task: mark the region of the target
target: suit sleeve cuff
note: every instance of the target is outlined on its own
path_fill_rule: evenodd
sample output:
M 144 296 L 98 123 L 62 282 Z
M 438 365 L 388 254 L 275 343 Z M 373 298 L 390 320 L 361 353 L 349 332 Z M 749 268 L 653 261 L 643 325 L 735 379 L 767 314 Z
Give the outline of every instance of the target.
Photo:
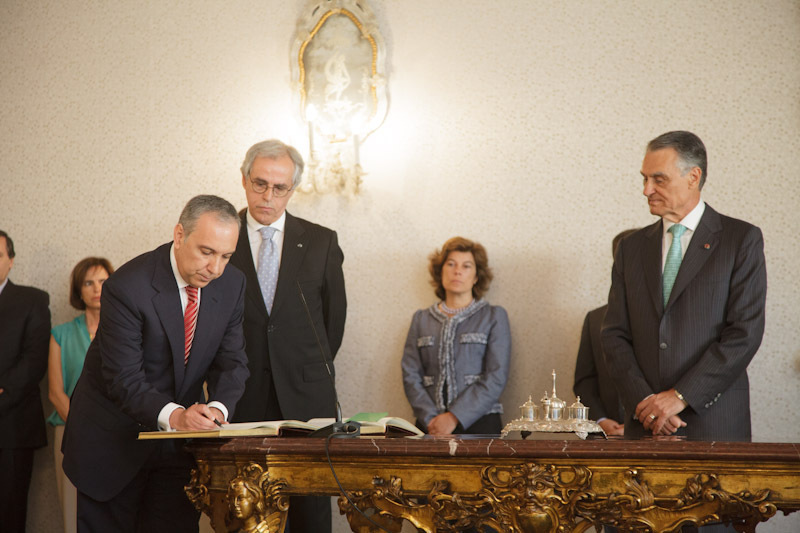
M 158 416 L 158 427 L 159 431 L 175 431 L 169 424 L 169 419 L 171 415 L 175 410 L 179 409 L 183 409 L 184 407 L 180 405 L 173 402 L 170 402 L 163 407 Z
M 213 407 L 216 408 L 221 411 L 223 415 L 223 420 L 220 422 L 228 421 L 228 411 L 226 407 L 220 402 L 216 401 L 212 401 L 207 404 L 209 408 Z

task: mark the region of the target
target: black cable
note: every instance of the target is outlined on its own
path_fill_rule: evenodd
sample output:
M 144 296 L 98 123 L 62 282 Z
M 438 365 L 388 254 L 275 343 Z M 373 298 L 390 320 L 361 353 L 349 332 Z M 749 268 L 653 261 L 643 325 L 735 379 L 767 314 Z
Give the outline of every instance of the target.
M 299 280 L 295 280 L 297 285 L 300 298 L 313 333 L 320 353 L 321 358 L 327 371 L 335 401 L 336 413 L 334 424 L 315 430 L 308 437 L 324 437 L 331 433 L 341 433 L 351 437 L 356 437 L 360 435 L 360 422 L 351 421 L 344 423 L 342 420 L 342 413 L 334 378 L 329 362 L 322 345 L 301 286 Z
M 341 493 L 346 499 L 353 509 L 354 509 L 372 524 L 381 530 L 387 533 L 392 533 L 376 522 L 355 505 L 349 494 L 345 490 L 340 482 L 333 466 L 329 452 L 329 446 L 331 438 L 342 437 L 349 437 L 350 435 L 343 433 L 331 433 L 326 437 L 325 446 L 326 455 L 329 466 L 333 476 L 338 486 Z

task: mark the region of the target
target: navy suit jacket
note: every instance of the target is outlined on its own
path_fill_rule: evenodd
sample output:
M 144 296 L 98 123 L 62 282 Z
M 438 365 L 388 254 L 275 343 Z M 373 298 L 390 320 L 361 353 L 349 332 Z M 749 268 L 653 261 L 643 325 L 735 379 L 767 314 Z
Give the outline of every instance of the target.
M 102 310 L 97 335 L 88 351 L 83 371 L 73 394 L 62 448 L 65 453 L 63 469 L 78 490 L 99 501 L 108 501 L 129 483 L 153 453 L 182 455 L 182 441 L 137 441 L 138 432 L 157 430 L 157 416 L 169 401 L 185 406 L 204 401 L 203 382 L 207 380 L 209 400 L 221 401 L 232 414 L 241 395 L 248 375 L 242 328 L 245 283 L 243 274 L 228 264 L 222 276 L 202 288 L 196 330 L 188 363 L 184 367 L 184 327 L 179 291 L 170 263 L 170 246 L 170 242 L 123 265 L 104 283 L 101 300 Z
M 760 345 L 764 331 L 767 282 L 762 233 L 758 228 L 746 222 L 721 215 L 707 205 L 682 261 L 669 301 L 664 307 L 662 295 L 662 221 L 657 222 L 623 239 L 615 257 L 608 308 L 602 334 L 607 364 L 615 379 L 628 417 L 625 421 L 625 436 L 636 438 L 646 433 L 641 423 L 632 419 L 636 405 L 648 395 L 673 388 L 682 393 L 689 405 L 679 416 L 688 424 L 677 434 L 704 440 L 749 440 L 751 435 L 748 379 L 746 369 Z
M 624 417 L 618 392 L 606 365 L 601 343 L 601 332 L 603 320 L 607 309 L 607 304 L 587 313 L 583 326 L 575 370 L 573 391 L 576 396 L 580 396 L 581 402 L 589 408 L 589 417 L 594 420 L 609 418 L 623 424 Z
M 331 364 L 342 342 L 346 315 L 346 295 L 342 268 L 343 254 L 334 231 L 286 213 L 284 241 L 272 313 L 268 313 L 260 290 L 247 232 L 246 212 L 242 210 L 240 236 L 231 264 L 243 271 L 247 279 L 244 326 L 250 375 L 234 421 L 255 421 L 263 419 L 268 399 L 266 392 L 274 386 L 281 413 L 285 419 L 306 420 L 310 418 L 336 416 L 333 390 L 307 315 L 302 303 L 297 284 L 301 286 L 323 349 Z
M 4 391 L 0 398 L 0 448 L 34 448 L 46 445 L 45 426 L 39 384 L 47 369 L 48 351 L 51 325 L 48 294 L 36 288 L 16 285 L 9 280 L 0 296 L 0 386 Z

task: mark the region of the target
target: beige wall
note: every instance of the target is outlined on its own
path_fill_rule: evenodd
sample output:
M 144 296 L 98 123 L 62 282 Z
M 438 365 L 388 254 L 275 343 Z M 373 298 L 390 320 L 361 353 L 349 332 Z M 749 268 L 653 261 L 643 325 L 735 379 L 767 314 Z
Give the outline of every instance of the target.
M 796 1 L 656 2 L 598 1 L 553 2 L 385 0 L 371 2 L 382 26 L 388 50 L 390 109 L 385 124 L 363 144 L 364 192 L 358 199 L 294 197 L 290 211 L 337 229 L 343 250 L 350 308 L 344 343 L 336 360 L 343 411 L 382 410 L 411 417 L 401 386 L 399 358 L 412 312 L 434 301 L 426 276 L 426 256 L 447 238 L 458 233 L 486 244 L 496 277 L 488 299 L 508 309 L 514 342 L 511 378 L 503 400 L 510 415 L 531 394 L 538 398 L 548 386 L 552 367 L 560 374 L 560 395 L 571 400 L 571 375 L 585 311 L 605 303 L 610 276 L 610 240 L 620 229 L 651 224 L 638 173 L 645 141 L 669 129 L 690 129 L 702 137 L 710 151 L 709 177 L 703 196 L 718 211 L 756 223 L 764 231 L 769 279 L 766 335 L 750 368 L 755 439 L 765 441 L 800 441 L 797 412 L 800 401 L 800 330 L 797 326 L 800 181 L 800 6 Z M 66 292 L 69 269 L 85 255 L 102 254 L 118 265 L 168 239 L 182 205 L 196 193 L 217 193 L 241 208 L 245 203 L 237 170 L 247 146 L 273 135 L 308 150 L 294 109 L 288 54 L 301 4 L 283 1 L 83 2 L 27 0 L 0 3 L 0 224 L 18 243 L 12 279 L 50 291 L 54 324 L 73 318 Z M 34 497 L 44 502 L 50 475 L 39 465 Z M 793 516 L 763 531 L 798 529 Z

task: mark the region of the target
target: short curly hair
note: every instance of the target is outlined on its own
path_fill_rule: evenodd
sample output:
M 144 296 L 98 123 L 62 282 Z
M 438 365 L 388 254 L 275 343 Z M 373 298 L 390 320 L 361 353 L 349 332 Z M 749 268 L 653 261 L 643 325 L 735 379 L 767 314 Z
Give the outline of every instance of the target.
M 112 265 L 107 259 L 100 257 L 87 257 L 80 261 L 73 269 L 71 274 L 70 289 L 70 302 L 71 306 L 78 310 L 86 310 L 86 305 L 82 298 L 81 289 L 89 270 L 95 267 L 100 267 L 104 268 L 109 276 L 114 272 Z
M 486 250 L 481 244 L 462 237 L 456 236 L 445 242 L 441 249 L 436 251 L 429 256 L 429 271 L 431 275 L 431 284 L 435 289 L 435 295 L 443 301 L 446 297 L 446 292 L 442 284 L 442 269 L 450 254 L 455 251 L 471 253 L 475 261 L 477 280 L 472 289 L 472 294 L 475 299 L 480 299 L 488 290 L 494 275 L 488 264 L 488 256 Z

